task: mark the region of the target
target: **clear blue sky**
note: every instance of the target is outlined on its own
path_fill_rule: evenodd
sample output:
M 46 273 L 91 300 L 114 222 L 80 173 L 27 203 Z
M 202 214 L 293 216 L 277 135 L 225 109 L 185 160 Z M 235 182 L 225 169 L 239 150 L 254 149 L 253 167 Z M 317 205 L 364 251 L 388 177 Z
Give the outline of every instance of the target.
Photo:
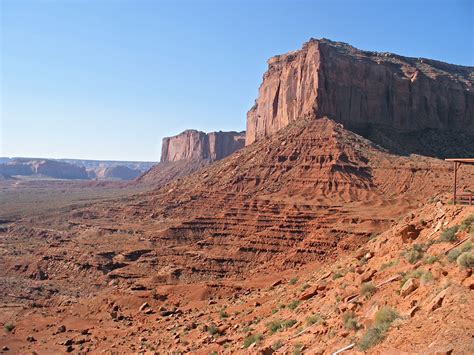
M 311 37 L 344 41 L 362 49 L 393 52 L 408 56 L 433 58 L 457 64 L 474 65 L 474 0 L 419 1 L 415 0 L 275 1 L 244 0 L 236 1 L 66 0 L 1 0 L 1 85 L 0 156 L 28 156 L 128 160 L 159 160 L 162 137 L 175 134 L 187 128 L 205 130 L 244 130 L 246 111 L 253 105 L 268 58 L 298 48 Z

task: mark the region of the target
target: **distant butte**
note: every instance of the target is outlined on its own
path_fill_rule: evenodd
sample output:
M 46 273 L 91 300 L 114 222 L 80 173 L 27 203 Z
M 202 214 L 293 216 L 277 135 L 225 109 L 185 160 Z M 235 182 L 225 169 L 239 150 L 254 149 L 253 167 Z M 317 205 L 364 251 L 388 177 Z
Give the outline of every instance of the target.
M 216 132 L 206 133 L 195 130 L 187 130 L 173 137 L 164 137 L 162 145 L 162 151 L 161 162 L 174 162 L 182 160 L 207 160 L 214 161 L 222 159 L 243 147 L 245 144 L 245 132 Z

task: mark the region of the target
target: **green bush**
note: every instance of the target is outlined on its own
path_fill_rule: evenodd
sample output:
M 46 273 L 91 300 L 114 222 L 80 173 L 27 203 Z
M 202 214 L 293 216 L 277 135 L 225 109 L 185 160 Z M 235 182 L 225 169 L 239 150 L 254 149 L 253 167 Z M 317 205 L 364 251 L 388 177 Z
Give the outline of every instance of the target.
M 395 319 L 399 318 L 398 312 L 392 308 L 387 306 L 385 306 L 376 312 L 375 317 L 375 323 L 378 324 L 388 324 L 390 325 Z
M 429 264 L 430 265 L 434 264 L 434 263 L 439 261 L 439 257 L 431 255 L 427 257 L 426 257 L 424 261 L 425 264 Z
M 393 260 L 387 263 L 382 264 L 380 268 L 381 271 L 385 270 L 396 265 L 398 265 L 399 261 L 399 259 L 394 259 L 396 260 Z
M 472 214 L 469 216 L 462 222 L 461 223 L 459 227 L 459 231 L 465 231 L 469 232 L 473 231 L 474 226 L 474 214 Z
M 374 325 L 370 327 L 358 343 L 360 350 L 364 351 L 381 342 L 384 338 L 386 332 L 390 327 L 394 320 L 399 317 L 397 311 L 389 307 L 384 307 L 376 312 Z
M 298 279 L 297 278 L 294 278 L 290 279 L 288 283 L 289 285 L 293 285 L 297 283 Z
M 219 315 L 221 319 L 227 318 L 228 316 L 228 315 L 225 310 L 220 310 Z
M 419 244 L 415 244 L 412 248 L 402 252 L 402 256 L 410 263 L 413 264 L 415 263 L 423 257 L 424 250 L 424 246 Z
M 446 229 L 441 232 L 440 236 L 437 241 L 440 242 L 455 242 L 456 240 L 456 233 L 458 232 L 459 226 L 457 225 L 454 226 Z
M 371 282 L 366 282 L 361 285 L 361 295 L 368 298 L 375 294 L 377 290 L 377 287 Z
M 449 261 L 451 262 L 455 262 L 459 256 L 463 253 L 471 250 L 472 248 L 472 242 L 470 241 L 468 241 L 466 242 L 454 249 L 449 252 L 447 256 Z
M 244 339 L 244 343 L 243 344 L 244 348 L 248 348 L 251 345 L 255 343 L 257 343 L 262 339 L 262 335 L 260 334 L 253 334 Z
M 293 319 L 287 320 L 282 320 L 278 319 L 270 322 L 266 324 L 267 329 L 269 330 L 270 334 L 273 334 L 279 331 L 290 328 L 295 324 L 297 323 L 297 321 Z
M 407 280 L 411 278 L 420 279 L 421 282 L 426 283 L 427 283 L 433 280 L 433 276 L 430 271 L 424 270 L 424 269 L 420 267 L 407 273 L 403 274 L 400 283 L 400 287 L 403 287 Z
M 275 351 L 279 349 L 283 346 L 283 344 L 282 340 L 278 340 L 270 347 Z
M 457 264 L 462 267 L 465 268 L 474 268 L 474 254 L 470 252 L 462 252 L 457 259 Z
M 300 302 L 297 300 L 292 301 L 289 305 L 288 303 L 288 308 L 292 310 L 296 309 L 298 306 Z
M 365 351 L 382 341 L 384 337 L 384 335 L 387 330 L 384 326 L 377 326 L 373 325 L 375 326 L 370 327 L 360 340 L 358 345 L 359 345 L 360 350 Z
M 319 322 L 323 319 L 322 318 L 319 314 L 315 314 L 307 317 L 306 320 L 307 325 L 310 326 Z
M 352 312 L 346 312 L 348 313 L 343 314 L 343 322 L 345 329 L 350 330 L 356 330 L 359 328 L 355 314 Z
M 299 343 L 298 343 L 294 345 L 293 350 L 293 355 L 298 355 L 302 354 L 302 351 L 303 345 Z
M 6 323 L 5 325 L 4 323 L 4 329 L 8 332 L 10 332 L 14 330 L 15 328 L 15 326 L 14 325 L 10 323 Z
M 219 335 L 219 331 L 217 327 L 215 326 L 217 325 L 212 324 L 208 327 L 208 331 L 210 335 L 214 336 Z
M 420 281 L 424 284 L 426 284 L 432 281 L 433 281 L 434 278 L 431 272 L 429 271 L 425 271 L 420 278 Z
M 341 272 L 337 271 L 332 274 L 332 279 L 335 280 L 344 276 L 343 275 Z

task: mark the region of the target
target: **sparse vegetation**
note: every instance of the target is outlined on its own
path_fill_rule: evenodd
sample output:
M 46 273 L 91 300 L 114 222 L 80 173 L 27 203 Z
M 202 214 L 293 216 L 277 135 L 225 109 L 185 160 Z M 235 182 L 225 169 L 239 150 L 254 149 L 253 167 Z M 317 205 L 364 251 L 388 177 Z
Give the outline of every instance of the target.
M 389 307 L 384 307 L 378 311 L 375 315 L 375 320 L 374 325 L 370 327 L 360 340 L 359 345 L 360 350 L 364 351 L 368 349 L 381 342 L 384 338 L 385 334 L 390 327 L 393 321 L 399 317 L 398 313 L 393 309 Z
M 295 310 L 298 306 L 301 303 L 297 300 L 296 300 L 292 301 L 292 302 L 288 304 L 288 308 L 292 310 Z
M 262 339 L 262 335 L 260 334 L 253 334 L 244 339 L 243 347 L 246 348 L 247 348 L 251 345 L 255 343 L 257 343 Z
M 279 349 L 283 346 L 283 344 L 282 340 L 278 339 L 280 340 L 278 340 L 271 346 L 274 351 L 275 349 L 275 351 Z
M 455 262 L 457 259 L 462 253 L 470 251 L 472 248 L 472 242 L 470 241 L 468 241 L 466 242 L 454 249 L 449 252 L 447 256 L 449 261 L 451 262 Z
M 348 312 L 343 314 L 343 323 L 346 330 L 357 330 L 359 327 L 357 321 L 356 315 L 352 312 Z
M 303 345 L 299 343 L 298 343 L 293 346 L 293 355 L 300 355 L 302 352 Z
M 4 326 L 4 329 L 8 332 L 12 332 L 15 328 L 15 326 L 14 325 L 10 323 L 6 323 Z
M 319 322 L 323 319 L 322 318 L 319 314 L 316 314 L 309 316 L 306 318 L 306 322 L 308 326 L 310 326 Z
M 439 238 L 438 237 L 437 242 L 451 242 L 451 243 L 456 241 L 456 234 L 458 231 L 459 227 L 458 225 L 454 225 L 456 226 L 450 227 L 442 231 Z
M 456 261 L 459 266 L 465 268 L 474 268 L 474 254 L 471 252 L 462 252 L 464 253 L 460 254 Z
M 304 283 L 301 288 L 302 293 L 304 291 L 310 287 L 308 283 Z
M 282 320 L 278 319 L 272 321 L 266 325 L 268 330 L 269 330 L 270 334 L 273 334 L 279 331 L 290 328 L 294 325 L 295 325 L 297 321 L 293 319 L 287 320 Z
M 439 257 L 437 256 L 431 255 L 429 256 L 424 259 L 424 263 L 427 264 L 431 265 L 434 264 L 434 263 L 439 261 Z
M 414 244 L 412 248 L 402 252 L 402 255 L 409 263 L 414 264 L 418 261 L 423 257 L 424 250 L 424 246 L 420 244 Z
M 210 335 L 215 336 L 219 335 L 219 331 L 216 325 L 212 324 L 208 327 L 208 331 Z
M 371 282 L 366 282 L 361 285 L 361 295 L 367 298 L 369 298 L 374 294 L 376 293 L 377 289 L 377 287 Z
M 289 285 L 293 285 L 297 283 L 298 279 L 297 278 L 294 278 L 290 279 L 288 283 Z
M 421 283 L 426 284 L 432 281 L 433 281 L 434 278 L 431 272 L 429 271 L 424 271 L 420 278 Z
M 221 311 L 220 309 L 219 315 L 221 319 L 229 318 L 228 317 L 228 315 L 224 309 L 222 309 Z
M 385 263 L 381 265 L 380 270 L 382 271 L 392 267 L 396 265 L 398 265 L 399 261 L 399 259 L 394 259 L 396 260 L 392 260 L 389 262 Z
M 459 231 L 466 231 L 469 233 L 474 231 L 474 214 L 470 214 L 466 219 L 462 221 L 459 227 Z
M 426 283 L 427 283 L 433 280 L 433 275 L 428 271 L 420 267 L 407 273 L 402 274 L 402 278 L 400 282 L 400 287 L 403 287 L 407 280 L 411 278 L 420 279 L 421 282 Z
M 332 274 L 332 279 L 335 280 L 344 276 L 343 275 L 341 272 L 337 271 Z

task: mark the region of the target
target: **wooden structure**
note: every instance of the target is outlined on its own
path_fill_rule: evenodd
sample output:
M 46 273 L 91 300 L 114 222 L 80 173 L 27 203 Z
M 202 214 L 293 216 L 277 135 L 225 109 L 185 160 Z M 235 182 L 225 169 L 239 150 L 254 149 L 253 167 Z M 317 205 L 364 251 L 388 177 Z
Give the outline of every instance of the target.
M 453 196 L 453 203 L 455 206 L 457 202 L 461 203 L 466 203 L 470 205 L 474 205 L 474 192 L 472 192 L 457 194 L 457 178 L 458 170 L 462 164 L 470 165 L 474 165 L 474 158 L 452 158 L 450 159 L 444 159 L 447 161 L 453 163 L 454 177 Z

